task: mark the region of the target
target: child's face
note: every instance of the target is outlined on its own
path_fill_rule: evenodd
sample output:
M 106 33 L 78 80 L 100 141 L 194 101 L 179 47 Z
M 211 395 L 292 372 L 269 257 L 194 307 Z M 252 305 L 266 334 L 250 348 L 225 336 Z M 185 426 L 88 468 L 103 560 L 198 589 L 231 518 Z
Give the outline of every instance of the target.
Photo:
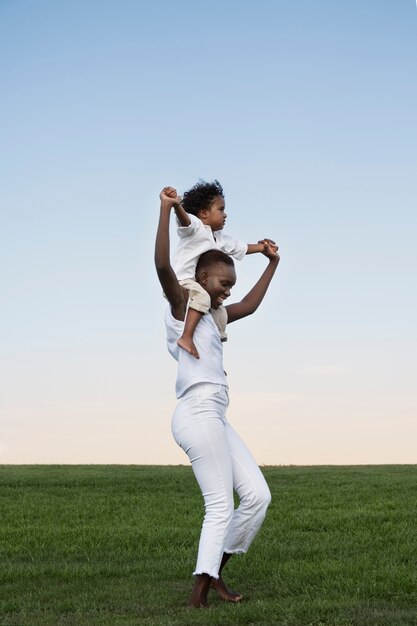
M 199 216 L 203 223 L 209 226 L 213 231 L 222 230 L 225 224 L 227 216 L 225 212 L 225 199 L 221 196 L 216 196 L 213 200 L 209 208 L 201 211 Z
M 214 265 L 205 272 L 203 272 L 201 283 L 205 290 L 209 293 L 211 300 L 211 307 L 215 309 L 219 308 L 228 297 L 230 296 L 232 288 L 236 282 L 236 273 L 234 267 L 232 266 L 220 264 L 221 265 Z

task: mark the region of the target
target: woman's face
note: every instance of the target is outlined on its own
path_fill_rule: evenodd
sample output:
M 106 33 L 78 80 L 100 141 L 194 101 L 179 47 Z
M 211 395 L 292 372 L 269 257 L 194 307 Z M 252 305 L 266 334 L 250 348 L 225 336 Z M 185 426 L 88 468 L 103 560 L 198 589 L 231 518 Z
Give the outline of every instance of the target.
M 211 307 L 215 309 L 219 308 L 230 295 L 232 288 L 236 282 L 236 273 L 234 267 L 232 266 L 221 264 L 216 264 L 201 273 L 200 283 L 209 294 L 211 298 Z

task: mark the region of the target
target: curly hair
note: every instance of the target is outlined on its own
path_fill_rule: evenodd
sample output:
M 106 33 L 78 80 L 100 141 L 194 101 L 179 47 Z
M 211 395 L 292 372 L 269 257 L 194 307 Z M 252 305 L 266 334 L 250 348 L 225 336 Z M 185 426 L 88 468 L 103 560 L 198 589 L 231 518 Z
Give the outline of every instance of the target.
M 196 277 L 203 271 L 215 266 L 225 265 L 229 266 L 234 267 L 234 262 L 232 257 L 220 250 L 216 249 L 211 249 L 201 254 L 198 260 L 195 273 Z
M 215 180 L 211 183 L 209 183 L 203 180 L 201 180 L 190 189 L 183 194 L 182 204 L 186 212 L 197 216 L 200 210 L 208 209 L 216 196 L 224 197 L 223 189 L 219 181 Z

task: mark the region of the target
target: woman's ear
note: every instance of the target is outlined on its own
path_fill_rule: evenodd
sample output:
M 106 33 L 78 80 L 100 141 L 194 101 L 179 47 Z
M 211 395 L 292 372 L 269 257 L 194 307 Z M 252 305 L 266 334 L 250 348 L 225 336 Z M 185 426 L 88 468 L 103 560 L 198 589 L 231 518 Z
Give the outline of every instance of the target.
M 203 270 L 200 274 L 199 279 L 200 284 L 204 285 L 203 286 L 207 284 L 208 276 L 208 272 Z

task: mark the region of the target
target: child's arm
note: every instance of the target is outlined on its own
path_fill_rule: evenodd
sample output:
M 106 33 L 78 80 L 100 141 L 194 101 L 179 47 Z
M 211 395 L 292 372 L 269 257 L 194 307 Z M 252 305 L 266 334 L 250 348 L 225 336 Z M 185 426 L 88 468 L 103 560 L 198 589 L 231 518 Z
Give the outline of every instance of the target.
M 174 209 L 177 218 L 180 224 L 180 226 L 185 227 L 189 226 L 191 223 L 191 221 L 188 214 L 183 207 L 181 197 L 177 196 L 176 192 L 173 188 L 167 187 L 165 193 L 166 195 L 173 200 L 172 205 Z
M 255 244 L 247 244 L 247 250 L 246 254 L 261 253 L 265 253 L 269 246 L 276 252 L 278 249 L 274 241 L 266 238 Z
M 182 227 L 186 227 L 190 225 L 191 221 L 188 214 L 183 207 L 182 203 L 178 203 L 180 204 L 174 204 L 173 207 L 177 218 L 179 222 Z

